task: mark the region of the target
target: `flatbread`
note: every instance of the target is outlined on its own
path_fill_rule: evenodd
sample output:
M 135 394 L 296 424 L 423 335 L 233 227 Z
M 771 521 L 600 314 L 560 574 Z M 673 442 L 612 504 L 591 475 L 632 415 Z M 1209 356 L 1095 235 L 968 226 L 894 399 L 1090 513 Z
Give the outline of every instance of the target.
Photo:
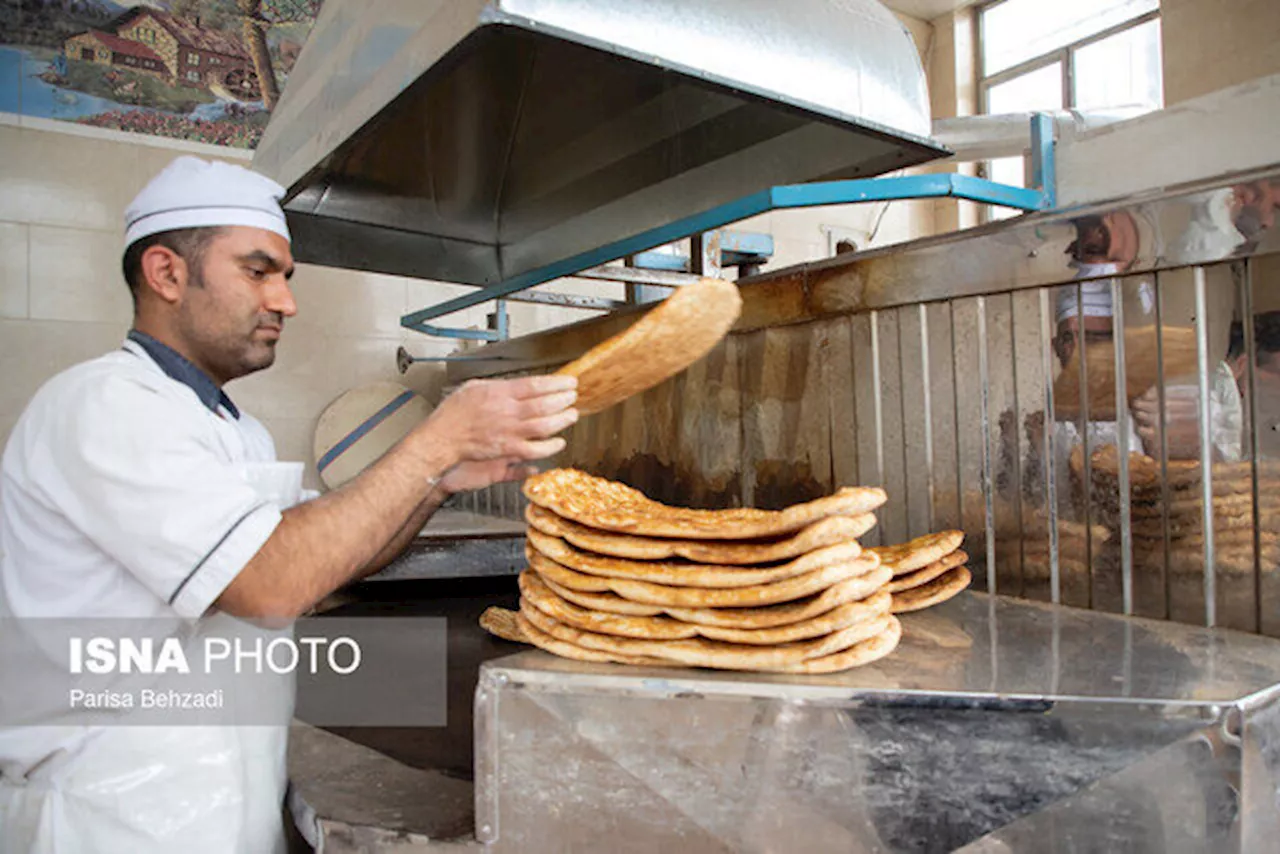
M 530 528 L 527 532 L 528 543 L 539 552 L 563 566 L 588 574 L 606 577 L 627 579 L 683 587 L 714 588 L 738 588 L 770 583 L 799 575 L 826 566 L 852 561 L 861 555 L 862 549 L 856 541 L 825 547 L 778 566 L 751 568 L 740 568 L 688 563 L 653 561 L 639 561 L 598 555 L 576 549 L 563 540 Z
M 973 638 L 953 620 L 934 613 L 918 612 L 900 618 L 905 639 L 909 642 L 916 642 L 922 645 L 935 646 L 950 649 L 967 649 L 973 646 Z
M 758 629 L 737 629 L 700 625 L 695 628 L 700 636 L 713 640 L 752 645 L 765 645 L 786 643 L 823 636 L 856 624 L 874 620 L 889 613 L 892 597 L 882 589 L 868 599 L 846 603 L 816 617 L 779 627 Z
M 919 570 L 895 578 L 888 583 L 885 589 L 890 593 L 895 593 L 919 587 L 939 577 L 954 567 L 967 563 L 969 557 L 967 553 L 962 550 L 957 550 L 943 558 Z
M 832 673 L 871 663 L 892 653 L 898 644 L 902 631 L 899 621 L 891 615 L 887 615 L 867 626 L 868 630 L 881 629 L 878 633 L 837 653 L 774 669 L 759 668 L 766 672 L 801 674 L 815 674 Z M 554 638 L 521 617 L 521 627 L 533 644 L 544 650 L 565 658 L 596 662 L 609 662 L 654 667 L 682 667 L 677 663 L 651 658 L 603 653 Z
M 539 576 L 550 589 L 563 599 L 582 608 L 629 616 L 656 616 L 665 613 L 661 607 L 632 602 L 623 598 L 612 592 L 591 592 L 571 589 L 563 586 L 546 577 Z
M 942 576 L 919 587 L 893 594 L 892 612 L 896 614 L 920 610 L 947 601 L 960 593 L 971 583 L 972 575 L 966 567 L 959 566 L 952 569 Z
M 758 608 L 685 608 L 669 607 L 664 610 L 669 615 L 685 622 L 736 629 L 762 629 L 793 624 L 825 613 L 842 604 L 862 600 L 875 595 L 892 576 L 888 567 L 878 567 L 869 573 L 841 581 L 816 594 L 799 600 Z
M 584 415 L 600 412 L 675 375 L 705 355 L 725 337 L 740 314 L 742 302 L 736 283 L 721 279 L 703 278 L 692 284 L 682 286 L 627 329 L 592 348 L 582 356 L 559 370 L 558 374 L 578 377 L 579 382 L 576 408 Z
M 529 642 L 520 629 L 517 619 L 518 615 L 516 611 L 495 606 L 491 606 L 484 611 L 479 619 L 479 625 L 489 633 L 505 640 L 521 643 Z
M 747 508 L 708 510 L 674 507 L 654 501 L 629 486 L 589 475 L 576 469 L 559 468 L 531 477 L 524 482 L 523 493 L 530 501 L 563 517 L 597 529 L 648 536 L 708 540 L 751 540 L 787 535 L 826 517 L 859 515 L 871 512 L 885 503 L 888 495 L 880 488 L 844 487 L 831 495 L 776 511 Z
M 879 555 L 882 564 L 890 567 L 896 576 L 903 575 L 921 569 L 955 551 L 960 547 L 964 538 L 964 533 L 955 529 L 923 535 L 900 545 L 876 547 L 869 550 Z
M 561 641 L 541 630 L 521 614 L 517 614 L 517 620 L 519 629 L 532 645 L 561 657 L 580 661 L 627 664 L 639 666 L 668 667 L 673 665 L 663 660 L 647 657 L 602 652 L 597 650 L 586 649 L 579 646 Z
M 740 588 L 710 589 L 675 587 L 648 582 L 593 576 L 564 567 L 526 545 L 526 557 L 531 567 L 540 575 L 565 587 L 586 592 L 613 592 L 634 602 L 665 607 L 755 607 L 790 601 L 816 593 L 840 581 L 869 573 L 878 567 L 878 559 L 869 551 L 851 562 L 823 567 L 804 574 L 773 583 Z
M 523 602 L 527 602 L 548 616 L 569 626 L 597 633 L 644 639 L 684 639 L 699 636 L 698 627 L 683 623 L 666 616 L 628 616 L 584 609 L 557 596 L 534 572 L 525 570 L 518 578 Z
M 869 664 L 886 657 L 896 649 L 901 638 L 902 630 L 900 621 L 891 615 L 887 615 L 876 622 L 883 624 L 884 628 L 881 632 L 842 651 L 831 655 L 805 661 L 799 664 L 780 669 L 775 672 L 797 674 L 821 674 L 838 672 Z
M 824 657 L 843 650 L 874 635 L 875 621 L 857 624 L 816 639 L 762 647 L 727 643 L 698 638 L 685 640 L 645 640 L 619 637 L 584 631 L 560 623 L 527 603 L 522 602 L 521 615 L 525 620 L 558 640 L 612 655 L 651 656 L 685 665 L 718 669 L 774 669 L 795 665 L 810 659 Z
M 823 547 L 854 541 L 876 525 L 876 517 L 870 513 L 853 516 L 834 516 L 819 520 L 788 537 L 767 541 L 728 542 L 653 538 L 598 530 L 561 517 L 546 508 L 531 504 L 526 507 L 525 517 L 530 526 L 548 535 L 562 538 L 578 548 L 599 554 L 636 560 L 661 560 L 683 558 L 697 563 L 740 566 L 777 562 L 791 559 Z
M 879 591 L 868 599 L 846 603 L 814 618 L 774 628 L 754 629 L 734 629 L 686 623 L 665 616 L 647 617 L 633 617 L 583 609 L 558 597 L 534 572 L 526 571 L 519 576 L 523 599 L 548 616 L 571 627 L 603 634 L 642 639 L 665 640 L 693 638 L 699 636 L 714 640 L 753 645 L 771 645 L 820 637 L 861 622 L 875 619 L 889 612 L 891 597 L 887 592 Z

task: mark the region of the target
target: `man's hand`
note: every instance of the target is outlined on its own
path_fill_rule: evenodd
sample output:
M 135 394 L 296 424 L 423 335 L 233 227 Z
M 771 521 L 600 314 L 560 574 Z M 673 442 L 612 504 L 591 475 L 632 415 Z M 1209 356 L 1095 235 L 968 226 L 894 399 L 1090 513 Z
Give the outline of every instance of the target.
M 572 408 L 576 400 L 577 378 L 551 375 L 509 380 L 473 380 L 446 397 L 432 414 L 412 435 L 412 440 L 424 442 L 429 447 L 448 447 L 459 462 L 527 462 L 552 456 L 565 448 L 565 440 L 554 436 L 578 421 L 578 412 Z M 459 473 L 455 483 L 471 482 L 498 475 L 498 465 L 483 468 L 469 467 Z
M 1169 459 L 1197 459 L 1200 453 L 1199 394 L 1197 387 L 1173 385 L 1166 388 L 1165 403 L 1165 431 Z M 1160 416 L 1158 391 L 1153 387 L 1135 400 L 1132 407 L 1136 434 L 1143 440 L 1148 455 L 1159 460 L 1161 455 Z

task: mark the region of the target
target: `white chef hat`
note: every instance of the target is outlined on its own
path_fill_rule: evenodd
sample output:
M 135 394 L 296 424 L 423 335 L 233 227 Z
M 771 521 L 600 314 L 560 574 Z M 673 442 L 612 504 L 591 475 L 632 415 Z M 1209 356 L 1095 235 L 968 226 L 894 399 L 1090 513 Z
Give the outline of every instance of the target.
M 150 235 L 177 229 L 225 226 L 249 226 L 271 231 L 289 240 L 290 236 L 280 201 L 286 190 L 273 180 L 238 166 L 222 162 L 210 162 L 184 155 L 172 162 L 146 185 L 126 209 L 126 246 Z
M 1063 286 L 1058 289 L 1056 303 L 1056 320 L 1058 324 L 1072 317 L 1112 317 L 1114 313 L 1111 279 L 1083 281 L 1077 286 L 1072 285 Z M 1095 276 L 1112 274 L 1118 272 L 1120 265 L 1112 263 L 1096 263 L 1072 262 L 1072 266 L 1077 267 L 1077 278 L 1087 278 Z

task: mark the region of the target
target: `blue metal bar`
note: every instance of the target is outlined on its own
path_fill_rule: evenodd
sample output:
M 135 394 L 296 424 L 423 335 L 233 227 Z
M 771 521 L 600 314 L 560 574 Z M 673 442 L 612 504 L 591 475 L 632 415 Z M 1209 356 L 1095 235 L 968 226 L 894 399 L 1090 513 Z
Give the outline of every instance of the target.
M 417 323 L 411 326 L 405 323 L 406 319 L 402 318 L 402 325 L 420 332 L 437 337 L 452 338 L 493 342 L 502 339 L 496 331 L 434 326 L 426 323 Z
M 1031 128 L 1032 187 L 1044 193 L 1047 208 L 1056 207 L 1056 170 L 1055 149 L 1056 143 L 1052 118 L 1045 113 L 1037 113 L 1032 116 Z

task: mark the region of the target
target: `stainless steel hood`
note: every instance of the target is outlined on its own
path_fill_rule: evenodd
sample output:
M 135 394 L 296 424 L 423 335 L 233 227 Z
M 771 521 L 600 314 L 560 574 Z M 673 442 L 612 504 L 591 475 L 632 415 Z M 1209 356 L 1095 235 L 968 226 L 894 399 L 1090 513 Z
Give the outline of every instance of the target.
M 299 260 L 483 286 L 551 267 L 568 273 L 576 256 L 778 184 L 870 176 L 933 159 L 947 153 L 929 141 L 928 98 L 917 52 L 901 24 L 875 0 L 414 0 L 328 0 L 255 155 L 254 167 L 290 188 L 288 212 Z

